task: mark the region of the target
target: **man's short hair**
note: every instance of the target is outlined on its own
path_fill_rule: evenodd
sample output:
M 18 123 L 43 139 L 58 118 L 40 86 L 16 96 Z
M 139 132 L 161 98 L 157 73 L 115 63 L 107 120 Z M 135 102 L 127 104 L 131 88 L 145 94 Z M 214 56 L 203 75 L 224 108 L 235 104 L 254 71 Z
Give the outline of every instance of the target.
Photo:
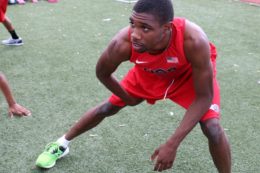
M 164 24 L 169 22 L 173 20 L 174 14 L 173 6 L 171 0 L 138 0 L 134 6 L 132 10 L 138 13 L 147 13 L 152 15 L 157 18 L 160 24 Z

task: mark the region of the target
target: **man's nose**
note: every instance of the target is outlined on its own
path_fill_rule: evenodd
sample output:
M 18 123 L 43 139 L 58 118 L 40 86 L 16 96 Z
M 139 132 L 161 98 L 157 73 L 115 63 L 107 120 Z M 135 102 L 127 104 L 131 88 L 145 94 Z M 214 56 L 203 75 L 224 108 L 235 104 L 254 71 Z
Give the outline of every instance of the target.
M 140 40 L 141 38 L 141 34 L 138 28 L 136 28 L 132 29 L 132 31 L 131 36 L 133 40 Z

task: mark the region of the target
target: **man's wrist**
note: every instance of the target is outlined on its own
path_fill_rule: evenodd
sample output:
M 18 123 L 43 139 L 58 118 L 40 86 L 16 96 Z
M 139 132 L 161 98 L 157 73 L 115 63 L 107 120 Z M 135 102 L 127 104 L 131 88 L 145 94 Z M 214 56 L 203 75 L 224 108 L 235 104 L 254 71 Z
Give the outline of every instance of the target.
M 10 107 L 16 104 L 16 101 L 8 101 L 8 103 L 9 107 Z
M 171 137 L 171 138 L 167 140 L 166 145 L 170 146 L 172 148 L 177 149 L 180 143 L 179 144 L 178 140 L 174 139 L 174 137 Z

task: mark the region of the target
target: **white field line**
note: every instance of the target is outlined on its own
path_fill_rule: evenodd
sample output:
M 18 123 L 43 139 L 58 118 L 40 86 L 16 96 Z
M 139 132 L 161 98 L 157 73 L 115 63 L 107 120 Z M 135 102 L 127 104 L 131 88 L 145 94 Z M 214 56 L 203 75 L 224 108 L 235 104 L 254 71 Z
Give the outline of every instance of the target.
M 115 1 L 126 3 L 134 3 L 138 1 L 136 0 L 117 0 Z

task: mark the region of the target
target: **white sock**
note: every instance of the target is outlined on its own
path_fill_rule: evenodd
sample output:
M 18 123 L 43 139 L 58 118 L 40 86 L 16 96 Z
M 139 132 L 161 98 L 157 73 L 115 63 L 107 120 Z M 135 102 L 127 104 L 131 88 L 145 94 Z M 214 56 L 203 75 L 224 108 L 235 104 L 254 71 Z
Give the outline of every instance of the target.
M 65 137 L 65 135 L 61 136 L 63 137 L 60 137 L 57 141 L 62 147 L 67 148 L 70 142 L 71 141 L 68 141 Z

